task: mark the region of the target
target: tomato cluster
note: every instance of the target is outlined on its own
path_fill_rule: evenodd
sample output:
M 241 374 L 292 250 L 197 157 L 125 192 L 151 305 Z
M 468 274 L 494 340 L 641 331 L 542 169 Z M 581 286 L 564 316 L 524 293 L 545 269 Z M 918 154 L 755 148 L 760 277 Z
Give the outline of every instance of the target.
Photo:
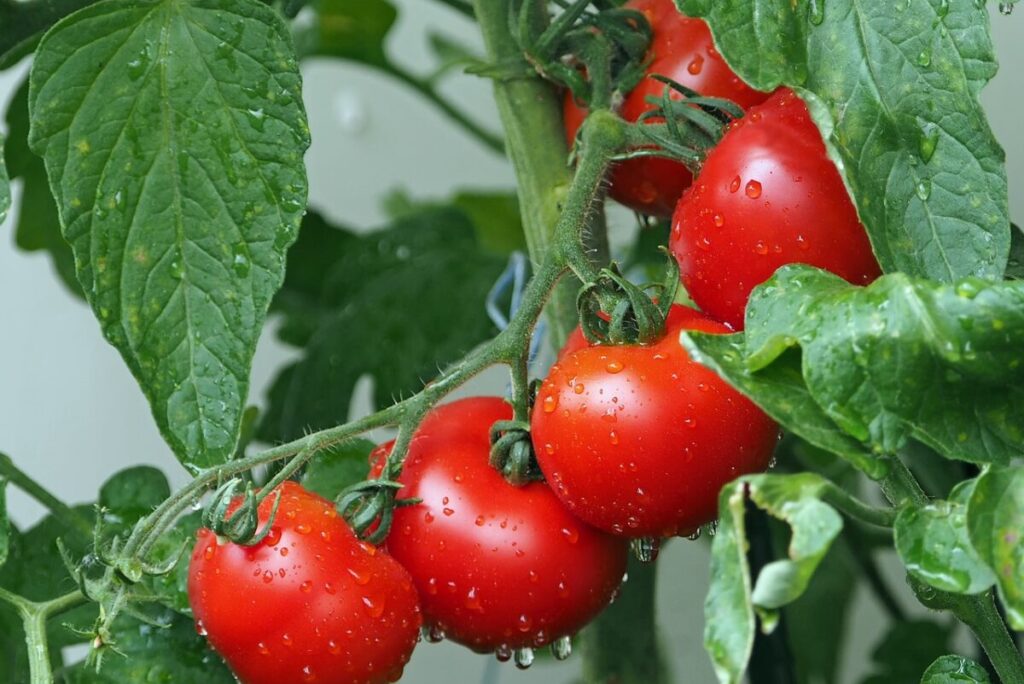
M 510 405 L 497 397 L 464 399 L 433 409 L 413 434 L 399 479 L 398 500 L 384 549 L 362 542 L 329 502 L 288 481 L 258 507 L 261 525 L 268 523 L 276 493 L 281 501 L 267 537 L 248 547 L 225 541 L 202 529 L 190 565 L 189 594 L 197 625 L 245 684 L 280 682 L 395 682 L 417 642 L 421 621 L 432 639 L 445 637 L 503 659 L 549 644 L 561 645 L 612 601 L 624 574 L 629 539 L 689 535 L 715 518 L 718 490 L 737 476 L 767 468 L 779 433 L 773 421 L 711 371 L 691 361 L 678 339 L 687 330 L 720 335 L 741 328 L 749 292 L 785 263 L 802 262 L 825 268 L 855 283 L 867 283 L 880 273 L 862 224 L 804 102 L 787 88 L 770 95 L 751 89 L 736 76 L 716 50 L 707 25 L 679 14 L 670 0 L 634 0 L 626 5 L 645 13 L 654 30 L 648 74 L 663 74 L 701 93 L 730 99 L 748 109 L 745 117 L 732 121 L 695 180 L 681 163 L 650 157 L 620 163 L 611 176 L 612 197 L 646 214 L 674 216 L 669 246 L 680 264 L 681 281 L 701 310 L 672 305 L 661 337 L 646 344 L 590 344 L 577 328 L 541 385 L 531 413 L 530 440 L 545 481 L 514 487 L 490 464 L 491 426 L 514 417 Z M 661 93 L 663 83 L 647 77 L 623 100 L 620 114 L 633 122 L 651 108 L 646 98 Z M 586 112 L 567 95 L 565 113 L 568 137 L 573 138 Z M 371 453 L 371 475 L 378 478 L 394 443 L 386 443 Z

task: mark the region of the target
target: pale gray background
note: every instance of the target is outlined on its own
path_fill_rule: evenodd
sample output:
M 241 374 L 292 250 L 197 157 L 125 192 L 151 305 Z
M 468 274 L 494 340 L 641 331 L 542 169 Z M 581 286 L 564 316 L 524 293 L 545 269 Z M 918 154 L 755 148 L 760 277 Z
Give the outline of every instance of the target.
M 62 289 L 45 254 L 28 255 L 14 249 L 10 220 L 3 226 L 0 258 L 0 450 L 12 455 L 22 467 L 68 501 L 92 501 L 103 480 L 119 468 L 146 462 L 163 468 L 177 485 L 186 479 L 158 434 L 141 393 L 117 353 L 104 342 L 90 310 Z M 363 68 L 332 61 L 315 61 L 304 64 L 306 101 L 315 145 L 308 156 L 312 205 L 347 225 L 374 226 L 384 218 L 378 201 L 387 190 L 403 187 L 417 197 L 443 197 L 456 187 L 507 188 L 514 182 L 509 165 L 448 124 L 438 111 L 402 86 Z M 702 684 L 714 682 L 709 662 L 701 647 L 702 603 L 707 583 L 707 552 L 704 543 L 676 542 L 660 558 L 660 616 L 679 682 Z M 1011 17 L 998 16 L 992 5 L 997 51 L 1004 69 L 983 95 L 993 127 L 1008 153 L 1012 214 L 1018 223 L 1024 221 L 1024 132 L 1019 115 L 1024 103 L 1020 65 L 1024 60 L 1024 8 Z M 424 644 L 417 650 L 403 682 L 567 683 L 579 674 L 578 659 L 557 665 L 540 665 L 523 674 L 508 665 L 486 671 L 488 660 L 454 646 Z M 399 62 L 421 73 L 431 64 L 424 37 L 427 26 L 479 46 L 472 25 L 429 0 L 396 0 L 402 13 L 388 46 Z M 867 593 L 855 598 L 853 640 L 844 657 L 844 683 L 855 681 L 877 636 L 880 609 Z M 260 405 L 277 368 L 294 355 L 266 332 L 258 348 L 253 372 L 252 401 Z M 454 76 L 444 90 L 484 120 L 497 121 L 488 82 L 468 76 Z M 41 509 L 18 491 L 10 492 L 10 508 L 18 525 L 29 525 L 41 515 Z M 0 74 L 0 104 L 5 105 L 28 66 Z M 472 392 L 500 392 L 505 381 L 493 374 L 476 383 Z M 902 583 L 894 566 L 895 587 Z

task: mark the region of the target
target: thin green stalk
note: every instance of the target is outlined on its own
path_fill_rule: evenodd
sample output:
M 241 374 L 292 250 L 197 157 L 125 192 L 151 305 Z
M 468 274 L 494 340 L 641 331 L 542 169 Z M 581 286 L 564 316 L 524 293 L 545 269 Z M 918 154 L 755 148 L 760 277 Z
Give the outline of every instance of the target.
M 388 64 L 385 68 L 386 72 L 419 93 L 437 107 L 448 117 L 490 150 L 498 154 L 504 154 L 504 144 L 500 136 L 487 130 L 453 105 L 450 101 L 441 95 L 429 80 L 417 76 L 394 64 Z
M 821 495 L 821 500 L 831 505 L 849 517 L 861 522 L 881 527 L 891 528 L 895 522 L 897 511 L 893 508 L 877 508 L 866 504 L 850 494 L 840 487 L 832 483 L 827 483 Z
M 0 475 L 26 493 L 49 510 L 52 515 L 68 527 L 80 533 L 86 538 L 92 538 L 93 528 L 90 521 L 59 499 L 17 467 L 9 456 L 0 451 Z

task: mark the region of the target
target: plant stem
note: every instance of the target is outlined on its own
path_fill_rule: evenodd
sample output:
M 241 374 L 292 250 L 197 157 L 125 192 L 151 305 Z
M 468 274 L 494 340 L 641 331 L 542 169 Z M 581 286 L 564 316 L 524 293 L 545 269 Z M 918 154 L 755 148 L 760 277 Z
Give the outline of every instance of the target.
M 970 627 L 990 660 L 1002 684 L 1024 684 L 1024 662 L 1015 642 L 1008 631 L 1005 623 L 995 606 L 992 591 L 978 595 L 957 597 L 963 605 L 950 609 L 959 619 Z
M 448 117 L 490 150 L 498 154 L 504 154 L 504 143 L 500 137 L 484 128 L 455 106 L 438 92 L 430 81 L 415 75 L 396 65 L 389 63 L 384 69 L 387 73 L 407 85 L 420 94 L 441 110 Z
M 1008 631 L 1005 623 L 995 607 L 991 590 L 980 595 L 962 595 L 936 591 L 926 587 L 928 598 L 924 597 L 920 582 L 914 580 L 911 584 L 918 598 L 930 608 L 948 610 L 959 620 L 969 626 L 994 666 L 1003 684 L 1024 684 L 1024 659 Z M 883 491 L 893 504 L 897 506 L 909 503 L 916 505 L 926 504 L 928 499 L 912 474 L 901 460 L 894 456 L 890 473 L 880 483 Z
M 850 494 L 840 487 L 830 482 L 826 485 L 821 494 L 821 500 L 833 506 L 845 515 L 861 522 L 881 527 L 891 528 L 895 522 L 897 511 L 893 508 L 877 508 L 864 503 Z
M 0 451 L 0 475 L 15 485 L 49 510 L 52 515 L 68 527 L 81 534 L 86 538 L 91 538 L 93 533 L 92 524 L 83 516 L 63 502 L 17 467 L 9 456 Z
M 86 597 L 78 590 L 45 602 L 34 602 L 0 588 L 0 600 L 8 603 L 16 609 L 22 620 L 29 663 L 30 684 L 52 684 L 53 679 L 50 661 L 46 628 L 48 619 L 87 602 Z
M 508 153 L 516 173 L 520 206 L 529 253 L 535 267 L 544 261 L 553 241 L 554 229 L 560 218 L 561 205 L 567 194 L 572 176 L 567 162 L 568 150 L 561 115 L 561 102 L 555 88 L 534 73 L 509 30 L 510 0 L 473 0 L 473 7 L 482 32 L 489 59 L 512 75 L 494 80 L 494 95 L 504 129 Z M 574 282 L 566 281 L 553 295 L 548 316 L 552 343 L 559 348 L 576 323 Z

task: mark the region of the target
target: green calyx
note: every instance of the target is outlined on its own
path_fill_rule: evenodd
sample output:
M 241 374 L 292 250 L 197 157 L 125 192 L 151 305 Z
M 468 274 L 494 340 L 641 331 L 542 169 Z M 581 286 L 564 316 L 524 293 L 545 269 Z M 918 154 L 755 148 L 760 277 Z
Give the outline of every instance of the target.
M 257 496 L 250 482 L 246 484 L 245 491 L 236 509 L 228 514 L 228 509 L 234 501 L 236 491 L 241 483 L 241 479 L 233 478 L 214 492 L 213 496 L 203 515 L 203 524 L 219 537 L 241 545 L 257 545 L 269 534 L 277 512 L 280 501 L 280 492 L 276 492 L 272 509 L 266 524 L 260 530 L 258 509 L 264 495 Z
M 679 284 L 679 268 L 677 262 L 669 255 L 665 277 L 662 283 L 639 286 L 628 281 L 618 270 L 615 264 L 601 270 L 597 280 L 586 284 L 580 289 L 577 302 L 583 334 L 591 344 L 612 345 L 649 344 L 664 336 L 665 324 Z
M 648 60 L 648 48 L 652 37 L 651 26 L 640 11 L 609 6 L 593 12 L 591 0 L 575 0 L 553 19 L 548 15 L 546 4 L 526 1 L 519 3 L 516 18 L 516 37 L 528 60 L 542 76 L 572 91 L 576 100 L 591 109 L 609 107 L 622 99 L 622 95 L 632 90 L 643 77 Z
M 491 444 L 490 457 L 490 464 L 501 473 L 508 482 L 516 486 L 521 486 L 534 481 L 542 481 L 544 477 L 537 463 L 527 422 L 517 420 L 497 421 L 492 427 L 490 433 Z

